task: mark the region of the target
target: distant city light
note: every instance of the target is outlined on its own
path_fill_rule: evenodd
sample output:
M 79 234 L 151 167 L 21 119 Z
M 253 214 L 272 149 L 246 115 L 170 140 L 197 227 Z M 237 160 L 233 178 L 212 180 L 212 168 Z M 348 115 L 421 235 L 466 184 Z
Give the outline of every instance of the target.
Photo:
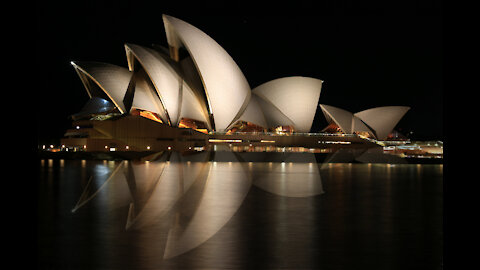
M 147 146 L 147 150 L 150 150 L 150 146 Z
M 125 148 L 128 150 L 129 148 L 128 144 Z
M 171 147 L 169 145 L 167 149 L 170 150 L 171 150 Z
M 77 131 L 79 129 L 81 128 L 78 126 L 76 126 Z

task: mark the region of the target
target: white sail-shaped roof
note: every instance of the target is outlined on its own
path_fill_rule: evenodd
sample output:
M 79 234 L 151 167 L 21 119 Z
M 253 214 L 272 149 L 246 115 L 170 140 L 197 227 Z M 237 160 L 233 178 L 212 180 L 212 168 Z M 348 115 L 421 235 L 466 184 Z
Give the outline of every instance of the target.
M 410 108 L 405 106 L 390 106 L 374 108 L 366 110 L 353 114 L 351 112 L 332 106 L 321 104 L 320 106 L 326 117 L 329 122 L 334 121 L 345 133 L 362 132 L 369 132 L 380 140 L 385 139 L 404 115 Z
M 268 125 L 258 99 L 260 98 L 255 95 L 251 95 L 250 101 L 247 106 L 243 113 L 239 118 L 238 121 L 243 121 L 252 123 L 258 126 L 260 126 L 266 128 L 268 127 Z
M 255 98 L 258 102 L 263 112 L 267 125 L 268 128 L 274 128 L 280 126 L 289 126 L 293 127 L 294 125 L 293 121 L 290 119 L 269 101 L 263 99 L 259 97 L 254 93 L 252 93 L 252 97 L 256 97 Z
M 91 99 L 95 95 L 93 87 L 90 82 L 93 82 L 102 90 L 115 105 L 121 113 L 126 113 L 126 109 L 124 105 L 123 100 L 131 78 L 131 72 L 126 68 L 110 64 L 97 62 L 71 62 L 77 73 L 81 79 Z
M 164 108 L 159 99 L 154 88 L 150 82 L 150 79 L 143 69 L 135 74 L 135 89 L 134 96 L 132 104 L 132 108 L 147 110 L 158 114 L 164 123 L 168 123 Z
M 332 106 L 321 104 L 320 107 L 322 110 L 327 119 L 330 120 L 334 121 L 340 128 L 344 133 L 351 134 L 352 132 L 352 126 L 353 114 L 350 112 L 343 109 Z
M 359 118 L 355 116 L 350 112 L 343 109 L 332 106 L 322 104 L 319 105 L 323 112 L 328 122 L 331 123 L 333 122 L 339 126 L 341 130 L 345 133 L 350 134 L 354 132 L 369 132 L 373 134 L 370 128 L 367 127 Z
M 262 99 L 271 103 L 281 112 L 291 120 L 296 131 L 299 132 L 309 132 L 311 128 L 315 114 L 320 94 L 323 81 L 313 78 L 307 77 L 295 76 L 276 79 L 263 84 L 253 89 L 252 92 L 257 95 Z
M 183 94 L 182 101 L 182 105 L 179 119 L 188 118 L 196 120 L 201 121 L 207 124 L 208 128 L 211 129 L 209 125 L 209 121 L 203 110 L 199 101 L 190 87 L 185 81 L 183 81 L 182 96 Z
M 181 20 L 167 15 L 163 15 L 163 19 L 167 36 L 167 40 L 174 58 L 180 47 L 185 47 L 190 54 L 200 76 L 206 93 L 209 113 L 214 115 L 214 128 L 218 131 L 224 131 L 242 112 L 246 107 L 249 101 L 251 93 L 249 85 L 245 77 L 240 69 L 231 57 L 221 46 L 205 33 L 193 26 Z
M 375 131 L 377 139 L 381 140 L 386 138 L 397 124 L 400 120 L 410 108 L 405 106 L 386 106 L 382 107 L 379 107 L 366 110 L 353 114 L 363 121 Z
M 142 66 L 148 75 L 156 90 L 162 104 L 166 111 L 167 118 L 169 123 L 174 126 L 178 124 L 181 102 L 181 85 L 183 80 L 170 64 L 156 51 L 152 49 L 133 44 L 124 44 L 127 52 L 127 59 L 132 62 L 134 57 L 128 56 L 128 54 L 133 54 L 138 61 Z M 134 67 L 133 63 L 129 63 L 130 68 Z
M 371 129 L 366 126 L 364 122 L 357 117 L 355 116 L 353 116 L 352 127 L 352 131 L 355 132 L 372 132 Z

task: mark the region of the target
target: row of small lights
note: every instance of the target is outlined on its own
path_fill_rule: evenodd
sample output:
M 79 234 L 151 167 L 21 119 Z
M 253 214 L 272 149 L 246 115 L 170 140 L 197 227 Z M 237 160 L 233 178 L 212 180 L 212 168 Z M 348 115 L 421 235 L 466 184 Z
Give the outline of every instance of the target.
M 42 149 L 44 150 L 46 149 L 46 145 L 42 145 Z M 52 145 L 51 144 L 49 148 L 53 149 L 56 146 Z M 150 150 L 151 148 L 150 146 L 146 146 L 147 150 Z M 129 150 L 129 146 L 128 145 L 124 148 L 127 150 Z M 167 149 L 170 150 L 171 150 L 171 146 L 168 146 Z M 85 145 L 82 147 L 85 149 L 88 147 Z M 65 148 L 65 145 L 62 145 L 61 148 Z M 108 149 L 108 146 L 105 146 L 105 149 Z M 114 148 L 109 148 L 112 149 L 116 149 Z M 191 147 L 188 148 L 191 149 Z M 68 148 L 67 149 L 68 151 Z
M 147 146 L 146 149 L 149 150 L 152 148 L 149 146 Z M 167 149 L 170 150 L 171 150 L 171 146 L 168 146 Z M 128 150 L 129 148 L 129 146 L 127 146 L 124 148 Z M 108 146 L 105 146 L 105 149 L 108 149 Z M 116 149 L 114 148 L 109 148 L 112 149 Z

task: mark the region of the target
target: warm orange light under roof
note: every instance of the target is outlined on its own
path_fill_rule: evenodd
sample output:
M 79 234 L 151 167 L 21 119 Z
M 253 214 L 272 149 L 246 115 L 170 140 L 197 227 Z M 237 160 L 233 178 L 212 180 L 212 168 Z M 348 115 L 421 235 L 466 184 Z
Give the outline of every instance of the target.
M 274 129 L 274 131 L 277 133 L 292 133 L 294 132 L 294 128 L 291 126 L 279 126 Z
M 266 130 L 262 127 L 257 125 L 250 122 L 242 121 L 237 121 L 233 127 L 228 130 L 226 134 L 229 135 L 238 132 L 248 133 L 251 132 L 262 132 Z
M 163 123 L 159 116 L 156 115 L 156 114 L 149 111 L 140 111 L 140 116 L 144 117 L 151 120 L 161 123 Z
M 208 134 L 208 130 L 205 128 L 205 124 L 202 122 L 192 119 L 186 118 L 182 118 L 179 123 L 178 126 L 180 128 L 189 128 L 203 133 Z
M 195 130 L 205 134 L 208 134 L 208 130 L 206 129 L 195 129 Z

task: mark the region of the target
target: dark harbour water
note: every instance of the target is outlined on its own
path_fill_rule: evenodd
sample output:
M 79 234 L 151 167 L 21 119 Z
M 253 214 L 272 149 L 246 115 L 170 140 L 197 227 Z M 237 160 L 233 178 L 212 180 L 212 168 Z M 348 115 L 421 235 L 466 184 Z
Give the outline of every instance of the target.
M 387 164 L 375 157 L 359 159 L 339 158 L 331 155 L 321 161 L 312 154 L 248 153 L 216 152 L 185 156 L 176 153 L 159 155 L 147 161 L 128 161 L 39 159 L 37 239 L 37 264 L 40 269 L 442 269 L 443 245 L 443 164 Z

